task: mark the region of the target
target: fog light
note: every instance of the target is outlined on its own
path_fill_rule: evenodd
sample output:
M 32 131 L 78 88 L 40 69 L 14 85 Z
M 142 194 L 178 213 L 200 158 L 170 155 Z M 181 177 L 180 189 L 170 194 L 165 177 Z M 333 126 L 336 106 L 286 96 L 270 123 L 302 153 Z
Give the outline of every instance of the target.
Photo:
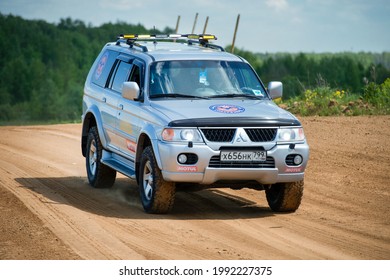
M 294 160 L 294 164 L 299 165 L 301 164 L 303 160 L 302 156 L 298 155 L 295 156 L 293 162 Z
M 185 164 L 187 161 L 187 156 L 184 154 L 180 154 L 177 159 L 178 159 L 178 162 L 182 164 Z

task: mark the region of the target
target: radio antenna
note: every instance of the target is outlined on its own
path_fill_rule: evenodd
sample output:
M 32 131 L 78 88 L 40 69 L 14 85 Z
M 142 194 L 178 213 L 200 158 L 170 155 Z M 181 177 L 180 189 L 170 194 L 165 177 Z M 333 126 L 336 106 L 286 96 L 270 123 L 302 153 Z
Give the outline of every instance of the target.
M 175 32 L 177 35 L 178 33 L 179 25 L 181 16 L 179 15 L 177 19 L 176 27 Z
M 196 13 L 194 22 L 192 32 L 192 34 L 194 34 L 197 21 L 198 17 L 198 13 Z
M 231 50 L 231 54 L 232 53 L 234 52 L 234 48 L 236 37 L 236 35 L 239 23 L 240 18 L 240 14 L 238 14 L 237 20 L 236 22 L 234 34 L 233 39 Z
M 207 25 L 208 25 L 209 16 L 207 16 L 206 19 L 203 31 L 203 34 L 206 34 Z

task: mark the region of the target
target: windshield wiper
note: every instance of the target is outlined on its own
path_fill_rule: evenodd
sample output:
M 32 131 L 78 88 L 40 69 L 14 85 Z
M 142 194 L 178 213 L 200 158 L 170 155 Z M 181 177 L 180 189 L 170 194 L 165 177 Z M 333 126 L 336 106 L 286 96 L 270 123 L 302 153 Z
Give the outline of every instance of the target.
M 255 99 L 264 99 L 264 97 L 263 96 L 259 96 L 246 94 L 222 94 L 220 95 L 215 95 L 208 97 L 211 98 L 227 98 L 225 97 L 233 98 L 240 97 L 238 98 L 246 97 L 244 98 Z
M 171 93 L 167 94 L 156 94 L 150 95 L 150 97 L 151 99 L 156 98 L 177 98 L 175 97 L 183 98 L 187 98 L 204 99 L 210 99 L 207 97 L 199 96 L 184 94 L 174 93 Z

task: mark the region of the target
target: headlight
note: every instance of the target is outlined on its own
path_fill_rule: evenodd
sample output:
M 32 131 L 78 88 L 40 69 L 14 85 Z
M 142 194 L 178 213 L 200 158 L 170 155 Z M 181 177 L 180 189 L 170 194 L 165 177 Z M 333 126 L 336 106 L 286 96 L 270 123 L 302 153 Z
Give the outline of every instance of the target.
M 191 141 L 193 141 L 194 138 L 196 138 L 196 131 L 195 131 L 191 129 L 185 129 L 180 132 L 180 136 L 182 140 Z
M 190 142 L 188 141 L 195 142 L 203 142 L 198 130 L 196 129 L 184 129 L 164 128 L 161 134 L 162 138 L 162 140 L 171 142 L 174 141 L 181 141 Z
M 277 140 L 281 142 L 286 142 L 303 141 L 305 138 L 303 130 L 303 128 L 280 128 L 278 131 L 278 135 Z

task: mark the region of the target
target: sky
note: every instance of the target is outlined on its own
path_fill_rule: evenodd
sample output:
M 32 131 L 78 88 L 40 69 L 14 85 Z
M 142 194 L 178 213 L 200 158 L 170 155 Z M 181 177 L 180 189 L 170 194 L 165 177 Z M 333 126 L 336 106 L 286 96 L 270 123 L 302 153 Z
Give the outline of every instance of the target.
M 57 24 L 61 20 L 69 17 L 75 20 L 82 20 L 85 24 L 95 26 L 110 22 L 115 23 L 119 21 L 134 24 L 140 23 L 149 29 L 155 27 L 161 31 L 166 27 L 175 28 L 179 15 L 180 19 L 178 33 L 191 33 L 195 20 L 195 16 L 198 12 L 194 33 L 202 33 L 207 17 L 209 17 L 206 33 L 216 34 L 218 40 L 213 43 L 225 46 L 232 43 L 234 31 L 238 15 L 240 16 L 235 45 L 238 48 L 249 51 L 263 53 L 286 52 L 294 53 L 301 52 L 342 52 L 346 51 L 359 52 L 377 52 L 390 51 L 390 0 L 194 0 L 190 1 L 182 0 L 38 0 L 0 0 L 0 13 L 4 15 L 12 14 L 27 19 L 40 19 Z M 113 41 L 119 33 L 130 33 L 125 30 L 118 30 L 118 34 L 113 34 Z

